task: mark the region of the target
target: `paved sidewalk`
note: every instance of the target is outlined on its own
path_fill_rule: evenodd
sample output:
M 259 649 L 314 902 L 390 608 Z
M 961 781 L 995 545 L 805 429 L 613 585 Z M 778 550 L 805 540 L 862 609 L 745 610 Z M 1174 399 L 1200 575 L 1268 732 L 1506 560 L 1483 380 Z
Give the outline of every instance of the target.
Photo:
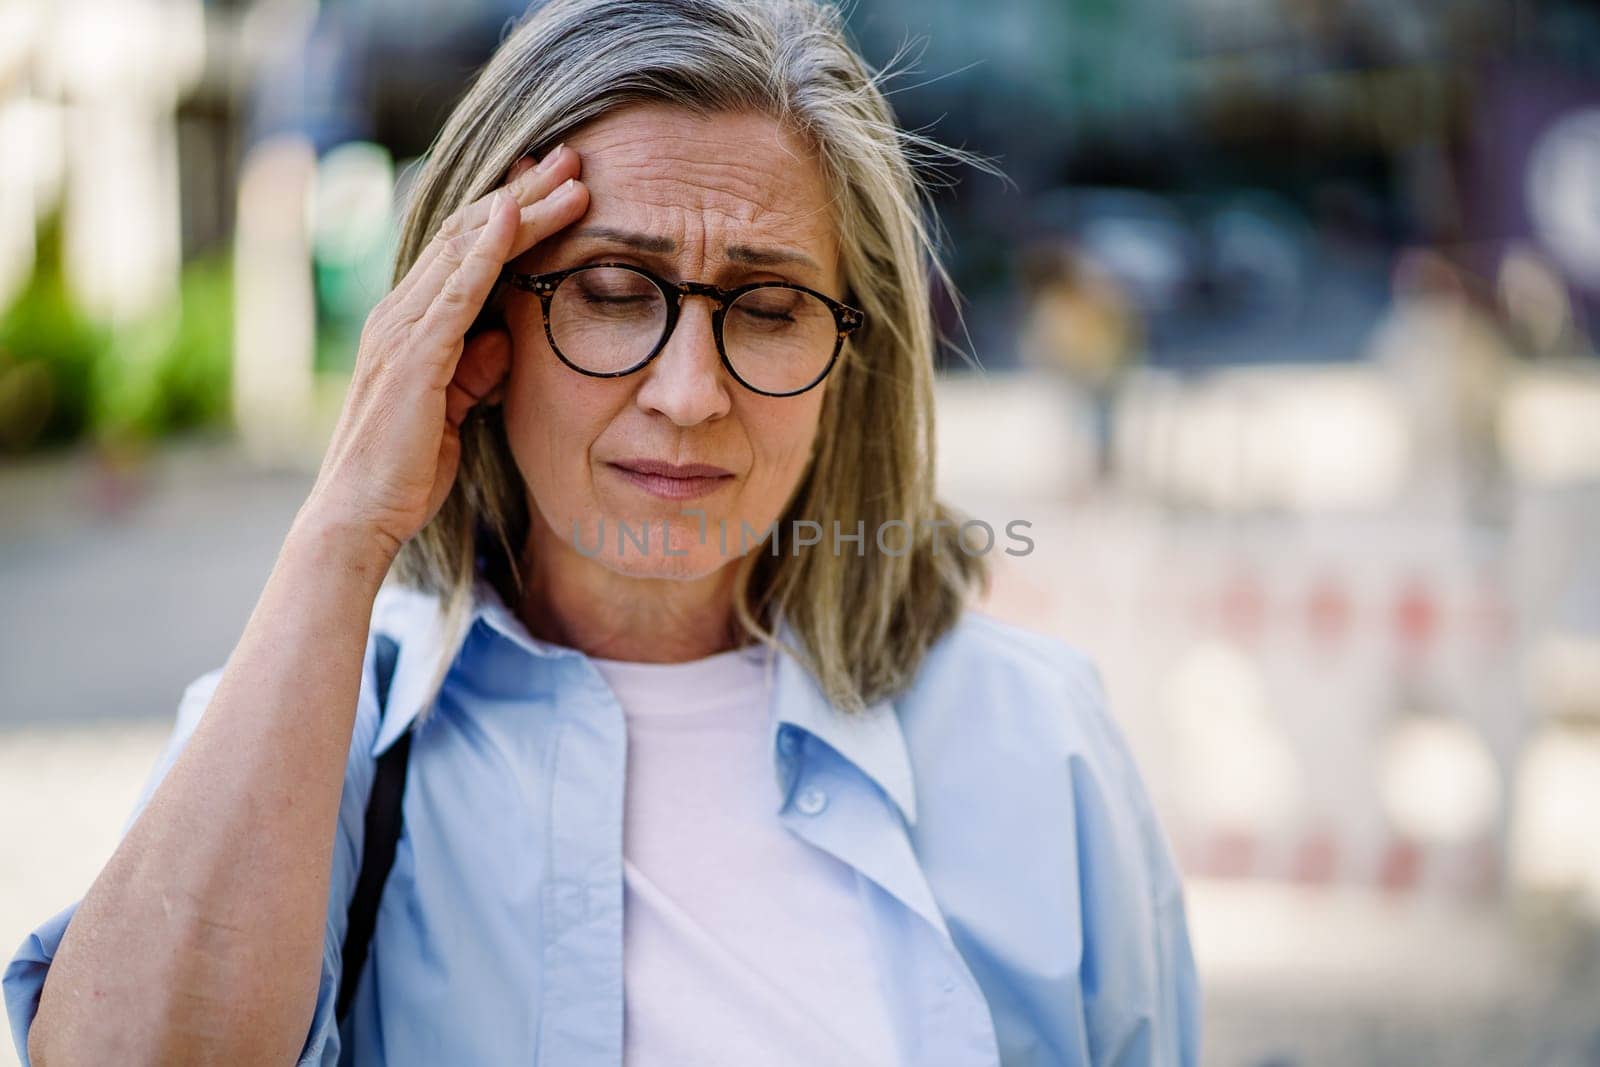
M 81 896 L 115 848 L 125 821 L 169 733 L 172 721 L 147 719 L 73 724 L 69 726 L 0 727 L 0 889 L 0 948 L 7 962 L 30 930 Z M 0 1042 L 0 1065 L 16 1064 L 8 1025 Z
M 313 478 L 311 471 L 272 472 L 254 468 L 230 447 L 190 442 L 160 452 L 134 483 L 128 475 L 115 476 L 80 454 L 0 469 L 0 654 L 0 729 L 26 724 L 170 717 L 187 682 L 224 662 L 243 627 L 275 560 L 279 545 Z

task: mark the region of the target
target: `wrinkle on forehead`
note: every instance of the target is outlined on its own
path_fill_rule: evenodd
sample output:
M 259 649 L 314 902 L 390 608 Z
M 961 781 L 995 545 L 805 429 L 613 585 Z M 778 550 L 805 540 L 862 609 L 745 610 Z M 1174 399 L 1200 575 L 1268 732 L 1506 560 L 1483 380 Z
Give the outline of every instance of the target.
M 675 262 L 697 272 L 709 263 L 724 264 L 723 248 L 733 243 L 797 248 L 824 266 L 826 284 L 837 284 L 838 241 L 827 188 L 820 164 L 802 140 L 762 114 L 720 113 L 702 117 L 683 109 L 658 105 L 636 105 L 603 117 L 574 132 L 566 141 L 582 155 L 581 177 L 591 192 L 591 207 L 576 227 L 553 236 L 544 247 L 559 251 L 584 224 L 609 226 L 661 236 L 680 243 Z

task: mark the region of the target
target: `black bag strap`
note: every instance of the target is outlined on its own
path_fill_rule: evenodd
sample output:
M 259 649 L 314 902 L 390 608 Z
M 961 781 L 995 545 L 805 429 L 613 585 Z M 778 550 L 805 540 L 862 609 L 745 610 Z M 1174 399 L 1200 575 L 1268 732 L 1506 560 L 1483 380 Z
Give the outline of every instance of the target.
M 403 820 L 402 807 L 411 737 L 409 728 L 377 758 L 372 786 L 365 812 L 363 853 L 343 943 L 340 986 L 336 1003 L 336 1020 L 341 1025 L 349 1012 L 368 954 L 382 892 L 394 860 Z M 380 710 L 387 715 L 387 700 L 398 650 L 397 642 L 385 635 L 376 636 L 375 675 Z

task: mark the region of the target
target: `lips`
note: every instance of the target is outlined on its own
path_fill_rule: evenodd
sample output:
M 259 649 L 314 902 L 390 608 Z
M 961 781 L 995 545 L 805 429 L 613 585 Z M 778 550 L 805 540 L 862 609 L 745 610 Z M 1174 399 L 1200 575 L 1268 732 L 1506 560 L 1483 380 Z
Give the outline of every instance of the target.
M 673 464 L 651 460 L 628 460 L 608 465 L 635 487 L 659 499 L 681 501 L 693 499 L 716 492 L 732 482 L 733 474 L 722 468 L 706 464 Z
M 613 465 L 641 474 L 681 479 L 704 478 L 717 478 L 729 476 L 732 472 L 713 465 L 697 463 L 687 464 L 674 464 L 661 461 L 645 459 L 631 459 L 617 462 Z

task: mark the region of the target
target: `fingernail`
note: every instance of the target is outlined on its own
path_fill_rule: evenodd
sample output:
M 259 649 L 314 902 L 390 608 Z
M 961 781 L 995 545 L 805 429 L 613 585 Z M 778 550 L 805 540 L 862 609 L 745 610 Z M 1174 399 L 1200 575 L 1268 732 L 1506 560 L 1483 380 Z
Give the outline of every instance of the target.
M 545 172 L 553 165 L 561 150 L 564 145 L 564 141 L 549 152 L 537 166 L 536 172 L 541 173 Z

